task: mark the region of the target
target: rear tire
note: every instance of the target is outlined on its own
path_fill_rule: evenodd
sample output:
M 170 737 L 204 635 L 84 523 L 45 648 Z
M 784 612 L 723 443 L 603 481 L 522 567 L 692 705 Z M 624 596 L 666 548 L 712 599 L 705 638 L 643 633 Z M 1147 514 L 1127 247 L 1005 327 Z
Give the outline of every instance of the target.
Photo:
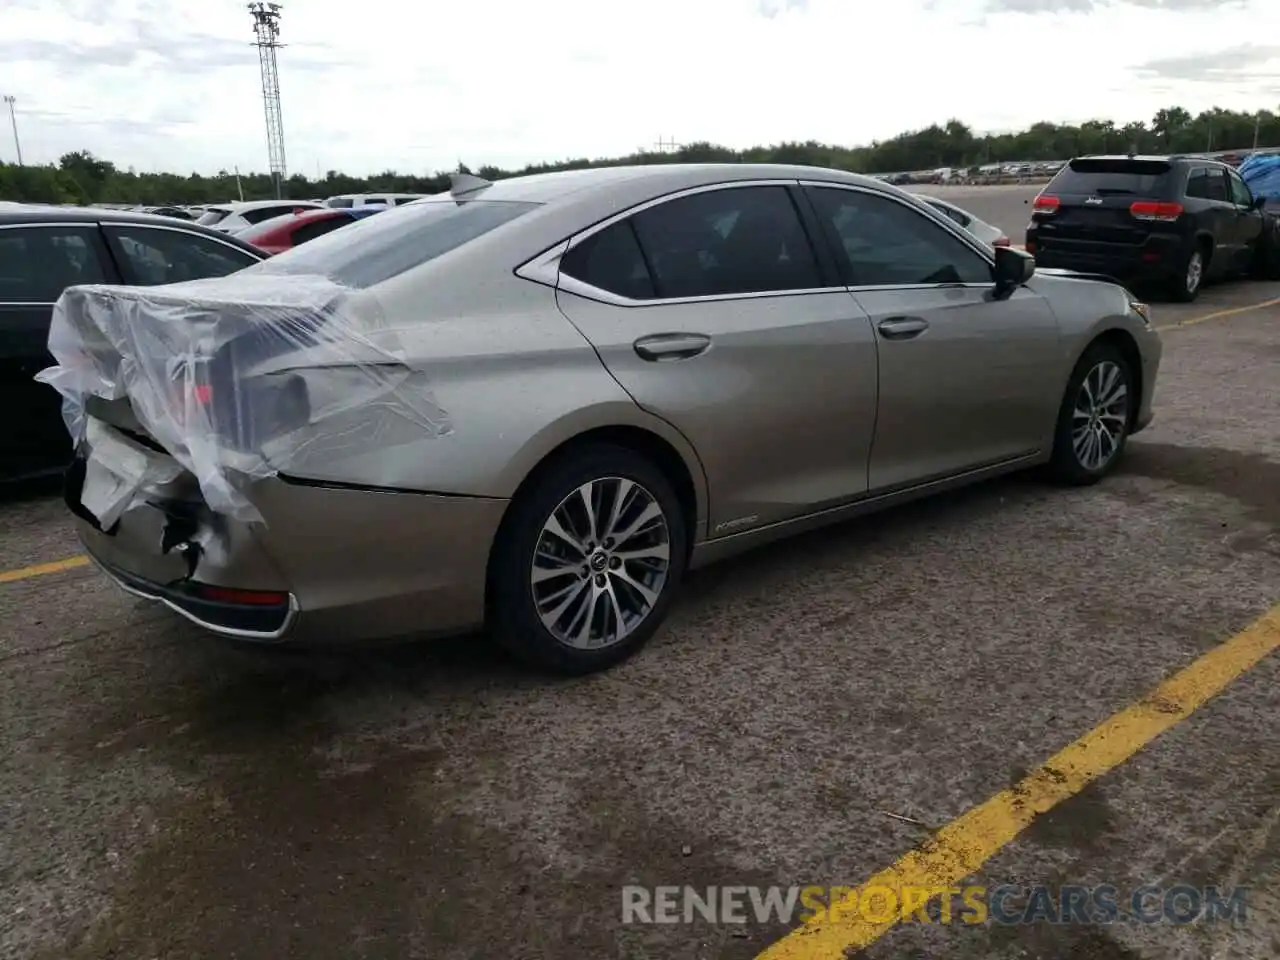
M 489 573 L 489 621 L 491 633 L 501 646 L 527 664 L 566 675 L 583 675 L 612 667 L 636 653 L 655 633 L 666 616 L 686 566 L 688 536 L 685 515 L 670 483 L 653 463 L 628 448 L 607 444 L 595 444 L 571 451 L 543 468 L 530 486 L 516 497 L 496 543 Z
M 1198 243 L 1183 260 L 1178 271 L 1170 283 L 1169 291 L 1172 301 L 1183 303 L 1193 302 L 1199 295 L 1211 254 L 1209 249 L 1204 243 Z
M 1049 476 L 1058 483 L 1073 486 L 1084 486 L 1096 483 L 1109 472 L 1120 459 L 1127 441 L 1138 399 L 1134 374 L 1124 353 L 1112 343 L 1100 342 L 1090 346 L 1077 364 L 1068 382 L 1057 420 L 1052 457 L 1048 466 Z

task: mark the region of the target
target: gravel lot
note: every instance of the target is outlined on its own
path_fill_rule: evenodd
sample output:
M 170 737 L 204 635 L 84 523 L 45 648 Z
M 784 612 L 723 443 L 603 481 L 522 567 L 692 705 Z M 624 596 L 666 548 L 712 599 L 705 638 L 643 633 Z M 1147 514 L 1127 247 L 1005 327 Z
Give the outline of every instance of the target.
M 669 625 L 640 657 L 604 676 L 563 683 L 523 674 L 475 638 L 361 654 L 286 653 L 226 646 L 162 611 L 125 597 L 84 566 L 0 585 L 0 817 L 0 956 L 62 960 L 577 957 L 748 959 L 786 931 L 778 927 L 620 924 L 622 884 L 856 884 L 896 860 L 926 835 L 1011 782 L 1280 601 L 1280 305 L 1169 329 L 1153 427 L 1134 441 L 1119 474 L 1096 488 L 1066 492 L 1017 477 L 801 538 L 695 575 Z M 976 882 L 1252 884 L 1246 927 L 904 926 L 860 956 L 1141 960 L 1280 956 L 1280 750 L 1275 739 L 1280 660 L 1273 655 L 1131 761 L 1047 814 L 983 868 Z M 0 503 L 0 572 L 72 556 L 79 550 L 54 496 L 33 492 Z M 1280 297 L 1280 283 L 1211 288 L 1191 307 L 1156 306 L 1161 327 Z M 1020 238 L 1027 188 L 957 189 L 947 194 Z

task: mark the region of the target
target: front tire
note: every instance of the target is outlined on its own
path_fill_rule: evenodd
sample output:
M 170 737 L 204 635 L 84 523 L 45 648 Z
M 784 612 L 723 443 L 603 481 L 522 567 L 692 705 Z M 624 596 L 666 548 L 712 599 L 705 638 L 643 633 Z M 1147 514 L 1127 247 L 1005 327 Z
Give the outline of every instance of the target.
M 1092 345 L 1080 359 L 1070 378 L 1060 407 L 1049 471 L 1053 479 L 1066 485 L 1081 486 L 1095 484 L 1111 470 L 1121 457 L 1126 444 L 1138 400 L 1134 373 L 1124 353 L 1113 344 L 1104 342 Z
M 540 668 L 568 675 L 582 675 L 606 669 L 632 656 L 652 637 L 666 616 L 686 565 L 688 534 L 684 513 L 670 483 L 656 465 L 628 448 L 599 443 L 569 452 L 543 469 L 530 487 L 519 494 L 497 540 L 489 576 L 489 623 L 496 641 L 518 658 Z
M 1280 281 L 1280 222 L 1268 215 L 1264 219 L 1264 230 L 1256 248 L 1252 272 L 1254 279 L 1266 281 Z

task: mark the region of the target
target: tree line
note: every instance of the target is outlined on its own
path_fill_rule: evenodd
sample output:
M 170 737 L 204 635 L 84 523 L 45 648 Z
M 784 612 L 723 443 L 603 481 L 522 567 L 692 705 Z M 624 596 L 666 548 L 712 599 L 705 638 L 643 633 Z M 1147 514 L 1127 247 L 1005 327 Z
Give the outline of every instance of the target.
M 706 142 L 689 143 L 671 151 L 635 153 L 624 157 L 541 163 L 510 171 L 491 166 L 458 167 L 488 179 L 597 166 L 682 162 L 775 162 L 822 166 L 866 173 L 906 172 L 944 167 L 967 168 L 993 163 L 1067 159 L 1089 153 L 1173 153 L 1248 149 L 1254 144 L 1280 147 L 1280 112 L 1244 113 L 1215 108 L 1194 116 L 1181 106 L 1158 110 L 1149 123 L 1094 120 L 1075 125 L 1041 122 L 1016 133 L 978 134 L 956 118 L 865 146 L 847 147 L 814 142 L 789 142 L 738 150 Z M 63 155 L 57 164 L 40 166 L 0 164 L 0 200 L 55 203 L 202 204 L 243 197 L 247 200 L 275 197 L 274 181 L 268 173 L 234 174 L 224 170 L 214 175 L 135 172 L 81 150 Z M 284 194 L 293 199 L 320 198 L 337 194 L 375 192 L 437 193 L 447 189 L 449 172 L 421 175 L 389 171 L 361 178 L 330 170 L 321 180 L 294 173 L 284 184 Z

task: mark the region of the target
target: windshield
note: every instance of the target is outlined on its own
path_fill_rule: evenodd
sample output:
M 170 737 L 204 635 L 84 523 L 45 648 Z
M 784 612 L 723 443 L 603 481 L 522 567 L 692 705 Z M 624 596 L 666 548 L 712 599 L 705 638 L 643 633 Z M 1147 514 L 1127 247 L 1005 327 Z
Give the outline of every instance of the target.
M 1081 158 L 1072 161 L 1058 173 L 1049 186 L 1044 189 L 1046 193 L 1087 195 L 1094 196 L 1121 195 L 1150 196 L 1158 194 L 1165 185 L 1171 166 L 1167 161 L 1120 158 Z
M 511 221 L 540 205 L 529 202 L 475 200 L 462 202 L 448 200 L 394 207 L 289 251 L 254 268 L 266 273 L 319 274 L 350 287 L 363 288 L 380 283 L 463 245 Z
M 210 226 L 221 221 L 230 214 L 230 210 L 222 208 L 210 208 L 204 212 L 196 222 L 200 225 Z

